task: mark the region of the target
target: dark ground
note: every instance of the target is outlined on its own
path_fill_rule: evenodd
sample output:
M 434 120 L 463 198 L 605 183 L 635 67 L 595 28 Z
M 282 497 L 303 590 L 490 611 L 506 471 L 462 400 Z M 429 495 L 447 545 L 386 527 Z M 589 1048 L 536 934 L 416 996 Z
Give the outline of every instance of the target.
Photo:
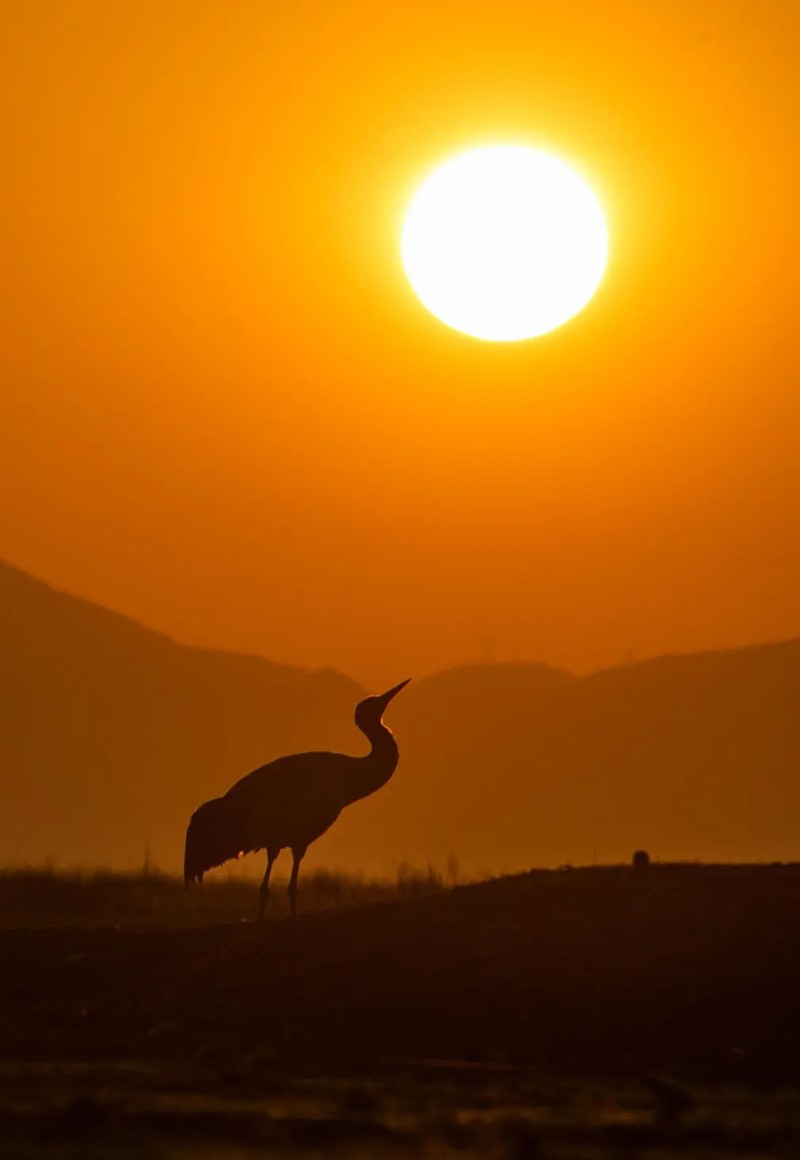
M 26 1156 L 153 1156 L 347 1155 L 625 1157 L 800 1156 L 800 866 L 730 867 L 656 866 L 640 874 L 626 868 L 540 872 L 394 901 L 308 914 L 299 919 L 175 929 L 9 929 L 0 931 L 0 1155 Z

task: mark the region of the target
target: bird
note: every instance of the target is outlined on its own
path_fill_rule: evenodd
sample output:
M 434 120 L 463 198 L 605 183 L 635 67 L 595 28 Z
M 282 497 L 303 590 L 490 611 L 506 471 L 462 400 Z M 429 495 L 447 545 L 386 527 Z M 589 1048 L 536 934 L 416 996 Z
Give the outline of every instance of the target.
M 203 803 L 192 813 L 185 836 L 184 878 L 187 889 L 194 881 L 201 885 L 206 871 L 245 854 L 264 849 L 268 858 L 259 894 L 258 920 L 264 918 L 270 891 L 270 878 L 274 862 L 283 848 L 290 848 L 293 860 L 288 892 L 292 917 L 297 914 L 297 884 L 300 865 L 309 845 L 331 827 L 345 807 L 379 790 L 393 776 L 400 755 L 392 732 L 381 719 L 392 699 L 410 682 L 408 678 L 380 695 L 368 697 L 357 704 L 354 716 L 356 726 L 370 741 L 371 751 L 361 758 L 335 752 L 311 752 L 288 755 L 263 765 L 240 779 L 222 796 Z

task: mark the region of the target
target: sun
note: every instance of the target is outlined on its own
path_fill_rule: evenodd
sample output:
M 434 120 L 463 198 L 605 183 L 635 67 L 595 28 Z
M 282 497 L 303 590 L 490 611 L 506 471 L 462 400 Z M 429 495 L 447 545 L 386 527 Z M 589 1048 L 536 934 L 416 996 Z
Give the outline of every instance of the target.
M 475 149 L 452 158 L 434 171 L 417 191 L 406 214 L 401 239 L 402 262 L 411 285 L 424 306 L 440 320 L 456 330 L 484 340 L 508 342 L 537 337 L 563 324 L 589 302 L 603 278 L 608 256 L 608 233 L 601 205 L 584 179 L 574 169 L 547 153 L 526 146 L 500 145 Z

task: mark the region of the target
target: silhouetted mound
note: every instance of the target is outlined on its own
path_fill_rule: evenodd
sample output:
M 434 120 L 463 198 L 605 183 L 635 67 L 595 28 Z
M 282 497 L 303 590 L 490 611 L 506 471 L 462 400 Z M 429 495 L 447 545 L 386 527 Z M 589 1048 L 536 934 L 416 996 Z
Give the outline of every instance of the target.
M 309 915 L 298 920 L 182 931 L 0 932 L 4 986 L 1 999 L 8 1051 L 126 1053 L 193 1051 L 218 1043 L 302 1060 L 424 1057 L 534 1061 L 550 1065 L 697 1066 L 733 1073 L 800 1075 L 796 1047 L 800 1034 L 800 933 L 797 922 L 800 867 L 702 867 L 653 865 L 645 876 L 624 868 L 531 873 L 403 902 Z

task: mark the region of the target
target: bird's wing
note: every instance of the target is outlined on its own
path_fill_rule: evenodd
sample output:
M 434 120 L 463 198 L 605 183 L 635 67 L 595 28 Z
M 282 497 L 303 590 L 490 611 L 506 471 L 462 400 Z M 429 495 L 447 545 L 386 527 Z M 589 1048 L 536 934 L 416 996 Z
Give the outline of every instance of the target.
M 252 848 L 273 844 L 283 846 L 312 840 L 327 829 L 336 819 L 342 807 L 341 794 L 341 775 L 353 759 L 343 755 L 325 752 L 310 752 L 280 758 L 253 771 L 234 784 L 225 796 L 237 805 L 241 813 L 245 832 L 253 836 Z
M 278 802 L 284 800 L 293 800 L 311 795 L 326 795 L 336 788 L 337 778 L 353 759 L 341 754 L 326 752 L 308 752 L 281 757 L 260 767 L 243 777 L 231 787 L 225 797 L 234 797 L 255 795 Z

